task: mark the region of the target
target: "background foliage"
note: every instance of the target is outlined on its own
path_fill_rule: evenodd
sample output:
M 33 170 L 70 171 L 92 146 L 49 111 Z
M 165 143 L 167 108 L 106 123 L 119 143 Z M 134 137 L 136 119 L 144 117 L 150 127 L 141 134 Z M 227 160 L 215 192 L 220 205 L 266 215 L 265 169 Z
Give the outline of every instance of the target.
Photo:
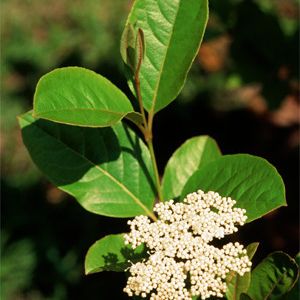
M 96 299 L 98 294 L 116 299 L 126 299 L 121 290 L 125 282 L 124 274 L 101 273 L 85 277 L 83 273 L 83 263 L 85 252 L 94 241 L 109 233 L 118 233 L 124 231 L 126 221 L 96 216 L 82 210 L 77 203 L 50 185 L 35 168 L 30 160 L 21 140 L 15 117 L 32 106 L 32 96 L 38 79 L 53 68 L 71 65 L 77 65 L 93 69 L 108 78 L 131 97 L 122 73 L 122 65 L 119 50 L 120 36 L 131 2 L 122 0 L 52 1 L 38 1 L 2 0 L 1 5 L 1 145 L 1 190 L 2 196 L 1 245 L 1 299 Z M 247 244 L 258 240 L 261 244 L 255 257 L 257 261 L 273 250 L 283 250 L 294 257 L 298 250 L 298 198 L 299 105 L 298 42 L 299 26 L 297 0 L 224 1 L 210 0 L 210 18 L 204 41 L 179 99 L 158 114 L 154 130 L 159 165 L 161 173 L 168 158 L 183 141 L 195 135 L 208 134 L 217 140 L 224 154 L 246 152 L 264 157 L 277 167 L 286 183 L 288 208 L 283 208 L 246 227 L 238 237 Z

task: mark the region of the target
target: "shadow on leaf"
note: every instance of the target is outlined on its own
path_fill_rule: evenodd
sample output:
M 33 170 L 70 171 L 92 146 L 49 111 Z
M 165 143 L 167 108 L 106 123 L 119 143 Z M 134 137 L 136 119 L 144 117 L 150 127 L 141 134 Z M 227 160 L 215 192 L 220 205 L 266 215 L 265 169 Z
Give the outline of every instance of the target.
M 103 270 L 110 271 L 114 271 L 121 272 L 125 271 L 133 264 L 143 260 L 147 258 L 148 254 L 146 249 L 143 245 L 142 247 L 143 251 L 139 252 L 135 252 L 134 250 L 127 247 L 123 247 L 120 251 L 122 257 L 117 257 L 119 256 L 114 253 L 110 252 L 104 255 L 102 255 L 104 261 L 104 265 L 102 269 Z

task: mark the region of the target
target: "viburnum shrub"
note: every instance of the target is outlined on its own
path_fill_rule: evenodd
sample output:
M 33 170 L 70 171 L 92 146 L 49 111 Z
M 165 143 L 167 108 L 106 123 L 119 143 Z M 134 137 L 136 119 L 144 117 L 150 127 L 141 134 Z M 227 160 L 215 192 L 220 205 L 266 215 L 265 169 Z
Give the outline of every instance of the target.
M 53 184 L 75 198 L 86 210 L 100 215 L 122 218 L 134 218 L 127 222 L 131 229 L 127 234 L 108 235 L 93 244 L 86 255 L 85 266 L 86 274 L 104 271 L 128 272 L 128 281 L 123 291 L 130 296 L 152 299 L 206 299 L 216 297 L 230 299 L 292 299 L 293 288 L 298 277 L 298 267 L 295 261 L 283 252 L 272 253 L 251 271 L 251 260 L 259 244 L 254 242 L 246 247 L 235 241 L 220 246 L 216 241 L 237 231 L 239 227 L 256 219 L 281 206 L 286 206 L 284 184 L 276 169 L 264 159 L 246 154 L 222 155 L 215 141 L 207 136 L 192 137 L 176 150 L 168 162 L 161 180 L 158 172 L 154 150 L 152 132 L 154 116 L 176 98 L 183 86 L 188 72 L 200 46 L 208 18 L 208 0 L 135 0 L 125 26 L 121 41 L 121 53 L 129 86 L 136 100 L 132 104 L 125 94 L 107 79 L 92 71 L 78 67 L 69 67 L 57 69 L 43 76 L 37 85 L 34 97 L 33 110 L 19 117 L 24 142 L 34 162 Z

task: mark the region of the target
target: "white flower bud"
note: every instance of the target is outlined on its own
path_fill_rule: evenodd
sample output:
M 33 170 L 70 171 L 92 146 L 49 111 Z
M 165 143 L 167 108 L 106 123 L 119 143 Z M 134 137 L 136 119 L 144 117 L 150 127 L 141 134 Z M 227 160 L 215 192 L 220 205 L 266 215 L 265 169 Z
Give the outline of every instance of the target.
M 236 225 L 243 225 L 247 218 L 245 209 L 233 208 L 237 201 L 230 198 L 222 197 L 216 192 L 205 193 L 200 190 L 196 193 L 191 193 L 180 203 L 176 203 L 172 200 L 154 205 L 154 210 L 158 216 L 158 222 L 151 222 L 147 216 L 138 216 L 128 222 L 131 232 L 125 235 L 125 244 L 129 243 L 135 248 L 144 243 L 148 249 L 149 256 L 148 260 L 134 264 L 128 269 L 131 274 L 123 291 L 130 296 L 139 295 L 143 298 L 150 294 L 150 300 L 165 299 L 191 300 L 193 296 L 200 296 L 202 300 L 213 296 L 222 297 L 227 290 L 225 279 L 230 270 L 242 275 L 250 271 L 251 263 L 243 246 L 238 243 L 228 243 L 220 249 L 210 244 L 215 238 L 219 239 L 238 230 Z

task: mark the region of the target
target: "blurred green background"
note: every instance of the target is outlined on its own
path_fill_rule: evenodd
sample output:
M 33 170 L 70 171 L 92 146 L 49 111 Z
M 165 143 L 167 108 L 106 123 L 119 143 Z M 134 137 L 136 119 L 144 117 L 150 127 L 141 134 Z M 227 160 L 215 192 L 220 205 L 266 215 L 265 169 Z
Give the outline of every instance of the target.
M 1 16 L 1 140 L 1 264 L 0 275 L 2 300 L 73 299 L 127 299 L 121 290 L 126 281 L 124 274 L 104 273 L 86 277 L 83 273 L 84 255 L 91 244 L 106 234 L 126 231 L 126 220 L 111 219 L 94 215 L 83 210 L 75 201 L 52 186 L 38 171 L 32 163 L 24 147 L 16 120 L 16 116 L 30 109 L 36 83 L 41 76 L 54 68 L 71 65 L 83 66 L 94 70 L 109 78 L 132 98 L 126 84 L 119 49 L 119 40 L 131 2 L 124 0 L 2 0 L 0 6 Z M 161 174 L 168 158 L 183 141 L 195 135 L 208 134 L 217 140 L 224 154 L 244 152 L 264 157 L 277 167 L 285 182 L 289 207 L 281 209 L 252 224 L 246 225 L 239 237 L 244 242 L 260 241 L 261 245 L 256 260 L 260 259 L 270 251 L 283 250 L 294 256 L 298 250 L 299 225 L 298 221 L 299 203 L 299 64 L 299 0 L 210 0 L 211 13 L 203 44 L 196 59 L 184 88 L 178 99 L 156 116 L 155 143 Z

